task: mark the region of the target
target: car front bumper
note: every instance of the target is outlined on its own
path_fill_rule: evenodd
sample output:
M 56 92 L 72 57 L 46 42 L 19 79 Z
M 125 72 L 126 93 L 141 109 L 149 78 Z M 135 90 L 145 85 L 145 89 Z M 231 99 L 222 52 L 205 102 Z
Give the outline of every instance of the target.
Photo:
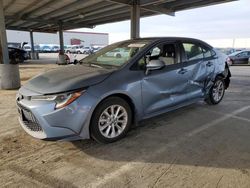
M 17 103 L 19 114 L 19 121 L 23 129 L 30 135 L 36 138 L 46 140 L 73 140 L 86 139 L 90 138 L 89 133 L 89 126 L 91 115 L 93 111 L 92 109 L 96 102 L 96 98 L 92 96 L 87 93 L 85 93 L 75 101 L 69 105 L 63 108 L 59 109 L 55 109 L 55 101 L 36 101 L 30 100 L 30 97 L 17 98 Z M 23 96 L 22 94 L 18 94 L 19 96 Z

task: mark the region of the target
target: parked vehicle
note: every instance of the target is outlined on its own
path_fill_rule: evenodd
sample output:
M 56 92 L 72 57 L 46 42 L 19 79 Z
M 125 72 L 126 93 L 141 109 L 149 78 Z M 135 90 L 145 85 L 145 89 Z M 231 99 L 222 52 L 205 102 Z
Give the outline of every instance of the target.
M 96 53 L 97 52 L 101 49 L 103 48 L 99 47 L 93 46 L 92 49 L 92 53 Z
M 70 53 L 68 51 L 71 47 L 71 45 L 65 45 L 64 48 L 64 52 L 66 53 Z
M 37 52 L 41 51 L 40 50 L 40 46 L 38 45 L 34 45 L 34 50 Z
M 25 50 L 18 48 L 12 47 L 8 47 L 9 54 L 10 64 L 12 64 L 23 63 L 25 59 L 26 61 L 28 58 L 28 54 Z
M 80 48 L 80 46 L 78 45 L 73 45 L 65 51 L 67 52 L 65 53 L 79 53 L 80 54 L 81 53 Z
M 106 52 L 106 56 L 111 57 L 121 58 L 124 57 L 128 57 L 130 52 L 129 48 L 125 49 L 127 48 L 120 48 L 120 49 L 118 48 L 116 49 L 115 49 L 107 53 Z
M 81 47 L 80 50 L 79 50 L 81 54 L 91 54 L 92 50 L 91 47 Z
M 26 45 L 23 46 L 23 49 L 27 52 L 31 52 L 31 46 L 30 46 L 26 44 Z
M 58 46 L 52 46 L 51 51 L 51 52 L 56 53 L 58 53 L 60 51 L 60 47 Z
M 52 52 L 52 48 L 49 46 L 42 46 L 40 49 L 42 53 L 51 53 Z
M 248 64 L 248 60 L 250 57 L 250 51 L 246 51 L 247 50 L 243 51 L 238 51 L 233 53 L 228 56 L 227 62 L 232 65 L 241 64 Z
M 199 40 L 184 38 L 144 38 L 125 41 L 110 45 L 91 55 L 81 60 L 79 65 L 72 66 L 68 66 L 39 75 L 26 83 L 19 91 L 17 97 L 17 103 L 20 115 L 19 121 L 26 132 L 36 138 L 48 140 L 75 140 L 80 139 L 93 138 L 99 142 L 108 143 L 123 138 L 130 129 L 132 125 L 141 120 L 173 110 L 196 102 L 200 100 L 205 100 L 208 104 L 213 105 L 220 103 L 223 98 L 225 90 L 229 87 L 231 73 L 227 64 L 224 59 L 222 59 L 219 51 L 215 51 L 211 46 Z M 116 49 L 130 50 L 124 58 L 108 57 L 106 56 Z

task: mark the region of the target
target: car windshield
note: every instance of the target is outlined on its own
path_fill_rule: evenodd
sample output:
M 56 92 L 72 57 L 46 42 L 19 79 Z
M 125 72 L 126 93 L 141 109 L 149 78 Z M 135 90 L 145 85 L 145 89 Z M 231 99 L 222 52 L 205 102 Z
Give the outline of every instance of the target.
M 80 61 L 81 64 L 87 64 L 94 65 L 102 67 L 120 67 L 125 64 L 135 55 L 150 42 L 148 41 L 126 41 L 124 42 L 116 43 L 108 46 L 101 49 L 97 52 L 89 56 L 88 56 Z

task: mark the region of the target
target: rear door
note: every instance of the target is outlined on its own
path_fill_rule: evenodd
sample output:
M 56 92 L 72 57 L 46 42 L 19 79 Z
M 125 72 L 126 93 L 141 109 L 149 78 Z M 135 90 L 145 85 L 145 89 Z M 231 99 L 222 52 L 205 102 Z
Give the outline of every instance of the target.
M 237 64 L 248 64 L 248 60 L 250 56 L 250 52 L 246 51 L 240 53 L 236 56 L 238 57 L 236 58 L 234 63 Z
M 186 92 L 189 99 L 191 99 L 200 98 L 204 96 L 205 92 L 205 86 L 212 78 L 215 68 L 215 56 L 213 56 L 212 52 L 214 52 L 210 48 L 203 45 L 199 43 L 191 42 L 185 42 L 185 40 L 182 44 L 183 54 L 183 68 L 188 71 L 186 73 L 188 88 Z

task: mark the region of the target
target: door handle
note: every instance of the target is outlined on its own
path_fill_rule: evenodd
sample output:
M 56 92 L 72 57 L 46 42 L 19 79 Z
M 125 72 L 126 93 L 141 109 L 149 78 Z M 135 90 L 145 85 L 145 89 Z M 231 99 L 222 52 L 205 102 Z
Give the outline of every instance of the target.
M 178 72 L 178 74 L 186 74 L 184 73 L 188 72 L 188 70 L 183 68 L 181 68 Z
M 214 64 L 212 62 L 208 62 L 206 65 L 206 66 L 210 67 Z

